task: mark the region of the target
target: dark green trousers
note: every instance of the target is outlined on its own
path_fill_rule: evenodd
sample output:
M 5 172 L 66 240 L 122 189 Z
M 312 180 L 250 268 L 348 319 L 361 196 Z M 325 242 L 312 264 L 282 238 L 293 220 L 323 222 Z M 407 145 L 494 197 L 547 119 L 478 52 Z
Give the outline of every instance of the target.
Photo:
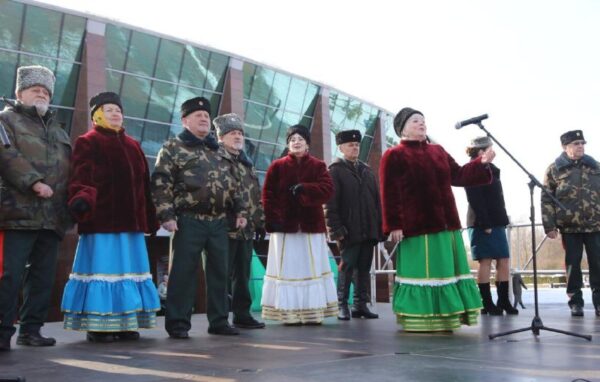
M 19 292 L 23 286 L 23 303 L 19 311 L 20 325 L 19 333 L 37 332 L 43 325 L 46 319 L 55 277 L 56 263 L 60 238 L 57 234 L 49 230 L 6 230 L 4 234 L 4 245 L 2 250 L 3 260 L 2 275 L 0 279 L 0 336 L 12 336 L 15 331 L 14 322 L 16 318 Z
M 252 302 L 249 287 L 250 270 L 253 247 L 253 240 L 244 240 L 230 239 L 229 244 L 229 266 L 231 278 L 232 311 L 234 317 L 234 321 L 238 320 L 243 321 L 251 318 L 250 309 Z
M 583 251 L 584 245 L 586 251 L 589 269 L 589 281 L 592 292 L 592 298 L 595 309 L 600 308 L 600 232 L 592 232 L 590 233 L 563 233 L 562 238 L 565 251 L 565 261 L 568 273 L 567 288 L 567 293 L 572 295 L 569 302 L 569 306 L 576 305 L 583 307 L 584 303 L 582 292 L 583 283 L 581 265 Z
M 219 328 L 228 324 L 228 306 L 227 285 L 229 276 L 228 269 L 228 225 L 226 219 L 222 219 L 210 221 L 200 220 L 185 216 L 181 216 L 178 220 L 178 230 L 175 234 L 173 245 L 174 252 L 167 290 L 165 327 L 167 332 L 178 331 L 189 331 L 191 327 L 191 318 L 195 297 L 197 282 L 197 271 L 202 258 L 202 251 L 206 251 L 204 270 L 206 282 L 207 306 L 207 316 L 210 328 Z

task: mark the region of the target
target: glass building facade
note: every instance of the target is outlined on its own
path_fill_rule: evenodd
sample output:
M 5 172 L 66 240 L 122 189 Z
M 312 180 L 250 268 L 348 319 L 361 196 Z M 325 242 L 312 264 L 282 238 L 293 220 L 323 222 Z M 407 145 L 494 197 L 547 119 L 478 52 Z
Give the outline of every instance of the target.
M 88 102 L 95 93 L 108 90 L 118 93 L 122 100 L 126 131 L 140 142 L 152 170 L 158 152 L 165 141 L 182 131 L 180 105 L 187 99 L 202 95 L 211 101 L 212 116 L 235 111 L 245 120 L 246 152 L 255 163 L 261 183 L 268 167 L 285 149 L 287 128 L 295 124 L 302 124 L 311 129 L 311 153 L 327 162 L 340 155 L 335 142 L 335 134 L 342 130 L 359 129 L 364 138 L 361 148 L 361 159 L 377 170 L 383 151 L 398 141 L 393 130 L 391 113 L 367 102 L 314 81 L 237 56 L 172 37 L 168 37 L 110 20 L 25 0 L 0 0 L 0 95 L 14 100 L 17 67 L 27 65 L 44 65 L 56 74 L 56 83 L 51 105 L 57 112 L 55 120 L 69 133 L 73 141 L 91 127 Z M 70 273 L 77 241 L 75 230 L 68 232 L 60 251 L 50 319 L 60 320 L 60 296 Z M 159 238 L 147 238 L 153 274 L 158 275 L 156 259 L 165 258 L 165 243 Z M 203 306 L 197 301 L 196 310 L 200 312 Z
M 152 168 L 158 152 L 165 140 L 181 131 L 180 106 L 185 100 L 197 96 L 203 96 L 210 100 L 213 115 L 233 111 L 223 108 L 224 89 L 232 56 L 173 38 L 169 38 L 110 21 L 92 19 L 103 26 L 104 50 L 94 57 L 102 56 L 105 87 L 96 91 L 114 91 L 121 96 L 124 110 L 125 126 L 129 134 L 139 141 Z M 261 182 L 270 163 L 282 154 L 286 144 L 286 130 L 290 125 L 301 124 L 313 129 L 316 112 L 328 121 L 330 141 L 319 156 L 324 158 L 340 156 L 335 141 L 335 134 L 342 130 L 359 129 L 364 138 L 361 148 L 361 160 L 368 161 L 375 138 L 378 118 L 384 133 L 383 149 L 396 142 L 391 126 L 389 113 L 359 99 L 328 88 L 320 110 L 315 110 L 324 85 L 256 63 L 235 57 L 242 62 L 241 77 L 239 100 L 239 112 L 244 114 L 246 137 L 246 151 L 255 163 Z M 57 120 L 69 133 L 72 127 L 78 94 L 78 83 L 87 74 L 82 72 L 84 47 L 93 50 L 85 41 L 90 16 L 25 1 L 0 0 L 0 95 L 14 100 L 16 68 L 23 65 L 43 65 L 54 71 L 57 80 L 51 106 L 57 110 Z M 85 94 L 86 101 L 92 94 Z M 89 120 L 82 116 L 81 121 Z
M 86 19 L 82 17 L 13 1 L 0 0 L 0 95 L 10 99 L 15 99 L 16 67 L 28 65 L 43 65 L 55 72 L 56 80 L 52 103 L 53 108 L 57 111 L 55 120 L 63 126 L 66 130 L 70 132 L 77 89 L 77 82 L 81 65 L 81 56 L 86 24 Z

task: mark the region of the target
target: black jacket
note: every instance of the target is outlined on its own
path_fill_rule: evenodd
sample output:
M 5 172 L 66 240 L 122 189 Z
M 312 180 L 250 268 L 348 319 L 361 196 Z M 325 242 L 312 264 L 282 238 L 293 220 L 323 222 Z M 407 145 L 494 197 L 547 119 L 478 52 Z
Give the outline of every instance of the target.
M 371 240 L 374 244 L 385 239 L 382 229 L 382 217 L 379 188 L 374 174 L 370 167 L 364 163 L 359 161 L 356 167 L 351 163 L 345 160 L 338 158 L 328 167 L 334 184 L 334 195 L 325 206 L 325 215 L 328 232 L 332 240 L 338 240 L 343 236 L 342 246 L 350 245 Z
M 467 219 L 467 227 L 476 227 L 486 229 L 501 226 L 507 226 L 509 221 L 505 207 L 502 185 L 500 179 L 500 169 L 493 164 L 489 164 L 493 177 L 491 184 L 473 187 L 465 187 L 469 204 Z

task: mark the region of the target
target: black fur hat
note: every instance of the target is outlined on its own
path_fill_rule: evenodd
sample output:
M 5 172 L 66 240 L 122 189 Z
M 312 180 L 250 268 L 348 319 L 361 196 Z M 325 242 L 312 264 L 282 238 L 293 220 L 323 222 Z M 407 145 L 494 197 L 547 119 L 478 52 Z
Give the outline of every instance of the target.
M 89 102 L 90 110 L 91 108 L 90 117 L 93 118 L 95 111 L 103 105 L 108 104 L 114 104 L 118 106 L 123 113 L 123 107 L 119 95 L 113 92 L 101 92 L 92 97 Z
M 199 110 L 203 110 L 207 112 L 210 117 L 211 113 L 211 108 L 210 101 L 203 97 L 197 97 L 190 99 L 186 100 L 181 106 L 181 117 L 183 118 L 192 113 Z
M 394 119 L 394 127 L 396 134 L 400 137 L 405 125 L 408 120 L 412 115 L 417 114 L 424 115 L 420 111 L 413 109 L 409 107 L 405 107 L 399 111 L 396 115 Z
M 577 140 L 581 140 L 585 141 L 582 130 L 573 130 L 565 133 L 561 135 L 560 139 L 562 145 L 566 145 L 572 142 Z
M 362 137 L 360 131 L 358 130 L 344 130 L 346 131 L 341 131 L 337 133 L 335 138 L 336 140 L 336 145 L 339 145 L 344 143 L 353 142 L 361 142 Z
M 310 145 L 310 132 L 307 127 L 306 127 L 302 125 L 298 124 L 292 126 L 288 128 L 286 140 L 286 144 L 289 143 L 289 142 L 291 138 L 294 134 L 298 134 L 304 138 L 306 142 Z

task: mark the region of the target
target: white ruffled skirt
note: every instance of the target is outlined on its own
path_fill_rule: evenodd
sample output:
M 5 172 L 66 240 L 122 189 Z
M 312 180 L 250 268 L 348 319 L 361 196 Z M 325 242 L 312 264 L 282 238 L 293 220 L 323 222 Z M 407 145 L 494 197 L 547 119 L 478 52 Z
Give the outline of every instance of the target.
M 261 303 L 262 307 L 262 315 L 264 319 L 281 321 L 285 323 L 321 323 L 325 317 L 337 316 L 338 310 L 336 287 L 328 256 L 329 250 L 324 233 L 272 233 L 270 237 L 269 250 Z

